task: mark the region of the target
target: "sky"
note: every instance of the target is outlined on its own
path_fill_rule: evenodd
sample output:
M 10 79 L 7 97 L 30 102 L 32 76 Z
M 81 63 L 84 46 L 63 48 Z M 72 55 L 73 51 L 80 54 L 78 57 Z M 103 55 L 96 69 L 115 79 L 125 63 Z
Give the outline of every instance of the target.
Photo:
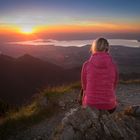
M 0 0 L 0 31 L 1 33 L 6 31 L 17 32 L 29 33 L 34 31 L 35 32 L 136 32 L 140 33 L 140 0 Z

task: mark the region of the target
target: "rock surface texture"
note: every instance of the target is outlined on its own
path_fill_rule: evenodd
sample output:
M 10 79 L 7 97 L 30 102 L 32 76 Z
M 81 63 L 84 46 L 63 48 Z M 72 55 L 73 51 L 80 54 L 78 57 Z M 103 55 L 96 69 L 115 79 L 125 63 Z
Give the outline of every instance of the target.
M 53 134 L 52 139 L 57 140 L 139 140 L 140 138 L 140 106 L 130 106 L 123 111 L 110 114 L 108 112 L 104 111 L 99 111 L 95 109 L 93 110 L 89 108 L 84 109 L 80 107 L 75 109 L 71 109 L 70 112 L 66 113 L 66 114 L 60 125 Z
M 19 131 L 16 134 L 9 136 L 8 140 L 91 140 L 135 140 L 140 140 L 140 88 L 140 84 L 119 84 L 116 93 L 118 102 L 118 106 L 116 110 L 113 114 L 109 114 L 105 112 L 98 112 L 98 110 L 84 109 L 80 108 L 76 100 L 79 94 L 80 90 L 74 90 L 70 92 L 63 94 L 56 103 L 58 110 L 54 114 L 54 115 L 32 126 L 25 130 Z M 49 101 L 48 99 L 43 99 L 41 98 L 39 103 L 44 109 L 48 105 Z M 98 116 L 101 116 L 99 120 Z

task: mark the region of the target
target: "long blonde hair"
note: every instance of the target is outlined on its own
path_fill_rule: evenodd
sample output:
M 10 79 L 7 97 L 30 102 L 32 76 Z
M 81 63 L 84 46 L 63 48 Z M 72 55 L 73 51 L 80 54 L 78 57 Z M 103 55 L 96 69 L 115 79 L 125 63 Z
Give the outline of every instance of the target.
M 108 42 L 107 39 L 103 38 L 97 38 L 97 39 L 93 41 L 92 46 L 90 51 L 92 51 L 92 53 L 97 52 L 108 52 L 110 47 Z

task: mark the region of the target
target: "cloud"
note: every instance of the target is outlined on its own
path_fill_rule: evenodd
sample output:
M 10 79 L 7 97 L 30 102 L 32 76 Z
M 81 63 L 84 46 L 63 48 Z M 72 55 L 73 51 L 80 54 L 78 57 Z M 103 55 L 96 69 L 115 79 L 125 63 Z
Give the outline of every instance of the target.
M 15 42 L 10 42 L 7 44 L 12 44 L 27 45 L 33 45 L 37 46 L 41 45 L 44 46 L 48 45 L 61 46 L 65 47 L 74 46 L 80 47 L 83 46 L 90 44 L 92 44 L 93 40 L 74 40 L 64 41 L 49 39 L 38 39 L 36 40 L 27 41 Z M 112 45 L 119 45 L 123 46 L 136 47 L 140 47 L 140 42 L 136 40 L 119 39 L 118 39 L 110 39 L 108 40 L 111 46 Z

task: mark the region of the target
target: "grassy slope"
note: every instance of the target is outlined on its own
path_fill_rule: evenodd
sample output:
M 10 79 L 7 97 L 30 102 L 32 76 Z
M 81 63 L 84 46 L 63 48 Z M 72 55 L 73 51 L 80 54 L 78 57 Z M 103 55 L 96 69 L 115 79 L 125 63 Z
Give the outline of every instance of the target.
M 0 139 L 2 139 L 6 140 L 10 135 L 14 135 L 15 134 L 19 131 L 26 129 L 31 126 L 40 122 L 43 120 L 52 116 L 57 112 L 59 111 L 59 109 L 58 102 L 60 97 L 66 93 L 70 92 L 74 89 L 80 89 L 80 82 L 77 82 L 70 85 L 64 85 L 56 87 L 49 87 L 40 92 L 32 101 L 31 103 L 22 107 L 15 111 L 8 111 L 4 119 L 0 120 Z M 127 81 L 120 81 L 121 85 L 122 84 L 140 83 L 140 80 L 131 80 Z M 47 97 L 47 101 L 50 101 L 47 104 L 47 106 L 43 106 L 41 102 L 42 102 L 42 99 L 46 99 Z
M 5 118 L 0 120 L 0 139 L 4 139 L 4 140 L 8 139 L 9 136 L 12 135 L 16 134 L 19 131 L 26 129 L 31 126 L 43 120 L 52 116 L 55 112 L 59 111 L 59 106 L 56 104 L 61 96 L 66 93 L 71 91 L 76 88 L 80 88 L 80 82 L 79 82 L 72 84 L 68 85 L 64 85 L 56 87 L 49 87 L 40 92 L 32 101 L 31 103 L 18 109 L 18 111 L 10 111 L 6 114 Z M 42 103 L 42 99 L 46 99 L 47 97 L 47 101 L 50 101 L 47 104 L 47 106 L 43 106 Z

